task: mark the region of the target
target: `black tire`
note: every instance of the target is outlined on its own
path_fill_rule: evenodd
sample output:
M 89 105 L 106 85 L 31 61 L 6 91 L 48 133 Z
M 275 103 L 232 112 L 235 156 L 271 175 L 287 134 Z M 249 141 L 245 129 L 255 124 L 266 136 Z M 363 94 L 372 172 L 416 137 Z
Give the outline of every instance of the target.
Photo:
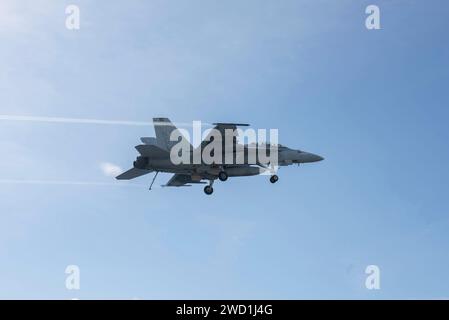
M 210 195 L 213 193 L 213 187 L 209 186 L 206 186 L 204 189 L 205 194 Z
M 270 177 L 270 182 L 272 183 L 276 183 L 278 180 L 279 179 L 277 175 L 274 175 Z
M 218 176 L 219 180 L 224 182 L 225 181 L 228 179 L 228 174 L 224 171 L 220 171 L 222 172 L 219 172 Z

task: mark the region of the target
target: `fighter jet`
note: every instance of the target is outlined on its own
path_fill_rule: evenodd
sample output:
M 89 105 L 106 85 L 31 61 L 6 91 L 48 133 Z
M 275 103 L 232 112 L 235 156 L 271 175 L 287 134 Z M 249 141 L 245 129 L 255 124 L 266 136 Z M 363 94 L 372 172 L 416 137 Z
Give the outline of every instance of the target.
M 204 188 L 205 194 L 210 195 L 214 192 L 213 185 L 215 180 L 226 181 L 230 177 L 254 176 L 266 172 L 270 173 L 269 182 L 276 183 L 279 179 L 272 163 L 263 163 L 258 160 L 250 162 L 247 153 L 262 146 L 258 144 L 239 144 L 234 134 L 231 139 L 233 155 L 230 157 L 235 161 L 238 152 L 243 152 L 243 162 L 234 162 L 206 163 L 201 159 L 200 163 L 191 162 L 175 164 L 171 156 L 171 150 L 180 141 L 171 141 L 171 134 L 177 129 L 168 118 L 154 118 L 153 121 L 156 137 L 141 137 L 142 144 L 135 147 L 140 154 L 134 162 L 132 168 L 116 177 L 119 180 L 130 180 L 154 172 L 154 176 L 150 186 L 150 191 L 159 172 L 171 173 L 175 174 L 171 178 L 163 187 L 173 187 L 190 186 L 194 184 L 206 184 L 205 180 L 210 182 Z M 321 156 L 311 153 L 291 148 L 278 144 L 275 149 L 269 144 L 264 144 L 269 150 L 275 150 L 277 156 L 276 163 L 277 167 L 296 164 L 316 162 L 323 160 Z M 215 123 L 214 129 L 224 137 L 231 132 L 235 133 L 238 127 L 248 126 L 248 124 L 228 123 Z M 194 153 L 203 151 L 215 138 L 209 134 L 196 149 L 188 142 L 188 157 L 191 161 Z M 223 156 L 227 152 L 223 144 L 222 152 Z

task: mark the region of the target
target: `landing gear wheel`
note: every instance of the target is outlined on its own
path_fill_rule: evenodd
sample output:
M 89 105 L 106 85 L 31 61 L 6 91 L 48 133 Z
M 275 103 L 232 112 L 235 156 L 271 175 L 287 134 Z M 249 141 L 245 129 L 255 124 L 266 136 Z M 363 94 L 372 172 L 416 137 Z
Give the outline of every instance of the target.
M 220 171 L 218 175 L 219 180 L 224 182 L 225 181 L 228 179 L 228 174 L 224 171 Z
M 270 178 L 270 182 L 272 183 L 276 183 L 278 180 L 279 179 L 277 175 L 272 175 Z
M 204 189 L 205 194 L 210 195 L 213 193 L 213 187 L 208 185 L 209 186 L 205 186 Z

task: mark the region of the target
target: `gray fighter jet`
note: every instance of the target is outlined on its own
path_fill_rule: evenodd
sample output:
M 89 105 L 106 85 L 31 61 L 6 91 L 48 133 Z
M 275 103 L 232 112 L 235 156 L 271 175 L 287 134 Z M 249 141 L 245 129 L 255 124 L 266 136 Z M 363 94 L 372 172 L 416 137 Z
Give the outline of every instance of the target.
M 232 162 L 208 163 L 203 162 L 197 163 L 192 162 L 175 164 L 171 158 L 170 152 L 178 141 L 171 141 L 170 137 L 176 128 L 168 118 L 154 118 L 153 121 L 156 137 L 141 137 L 142 144 L 135 147 L 140 154 L 134 162 L 132 168 L 116 177 L 119 180 L 130 180 L 149 173 L 156 172 L 150 186 L 150 190 L 159 172 L 175 173 L 163 187 L 172 187 L 191 186 L 191 184 L 207 184 L 202 180 L 208 180 L 209 184 L 204 187 L 204 192 L 208 195 L 213 193 L 213 184 L 215 180 L 225 181 L 230 177 L 254 176 L 268 171 L 272 173 L 269 179 L 271 183 L 276 183 L 279 179 L 270 163 L 249 162 L 248 157 L 244 156 L 243 163 Z M 320 155 L 293 149 L 280 145 L 276 145 L 277 159 L 277 166 L 287 166 L 293 164 L 316 162 L 324 159 Z M 231 132 L 236 132 L 237 127 L 249 125 L 245 124 L 222 123 L 216 123 L 214 129 L 224 137 Z M 232 136 L 233 159 L 236 159 L 237 150 L 241 150 L 245 153 L 252 148 L 257 148 L 261 145 L 238 144 L 236 136 Z M 202 150 L 213 141 L 213 137 L 207 136 L 196 149 L 189 144 L 189 159 L 192 159 L 192 155 L 195 151 Z M 223 146 L 223 155 L 225 152 Z

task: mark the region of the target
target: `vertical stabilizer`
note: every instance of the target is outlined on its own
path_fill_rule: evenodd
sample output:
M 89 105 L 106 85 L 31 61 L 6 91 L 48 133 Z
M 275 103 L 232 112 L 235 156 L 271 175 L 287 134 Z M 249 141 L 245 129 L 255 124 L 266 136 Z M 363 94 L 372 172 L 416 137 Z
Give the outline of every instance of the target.
M 170 136 L 174 130 L 178 130 L 168 118 L 153 118 L 154 129 L 155 131 L 157 143 L 158 146 L 162 147 L 168 151 L 170 151 L 173 146 L 178 142 L 176 141 L 170 141 Z

